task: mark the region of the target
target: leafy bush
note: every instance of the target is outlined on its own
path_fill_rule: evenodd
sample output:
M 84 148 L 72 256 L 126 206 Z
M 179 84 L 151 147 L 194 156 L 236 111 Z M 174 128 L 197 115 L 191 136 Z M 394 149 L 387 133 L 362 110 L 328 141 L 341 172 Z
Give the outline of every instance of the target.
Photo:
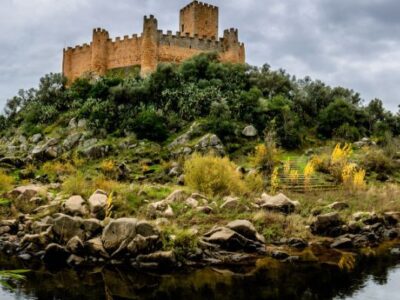
M 278 157 L 279 151 L 274 141 L 273 136 L 269 134 L 263 144 L 259 144 L 255 149 L 254 154 L 250 158 L 255 167 L 259 168 L 267 174 L 271 174 L 274 168 L 279 161 Z
M 262 175 L 256 172 L 252 172 L 252 173 L 247 174 L 244 178 L 245 183 L 247 188 L 251 193 L 258 194 L 264 190 L 264 179 Z
M 391 174 L 393 171 L 394 165 L 392 160 L 386 155 L 385 154 L 383 150 L 374 148 L 371 148 L 366 151 L 361 163 L 364 168 L 368 171 L 371 172 L 375 172 L 379 174 Z
M 206 155 L 194 154 L 187 160 L 184 165 L 185 183 L 190 187 L 198 191 L 211 196 L 216 195 L 220 195 L 220 196 L 232 194 L 241 195 L 247 191 L 245 184 L 242 179 L 240 174 L 237 170 L 237 166 L 226 157 L 222 158 L 211 155 Z
M 165 124 L 166 122 L 165 118 L 160 115 L 152 109 L 146 109 L 137 115 L 133 122 L 131 129 L 135 132 L 138 138 L 143 139 L 148 139 L 154 141 L 164 141 L 168 136 L 168 132 Z

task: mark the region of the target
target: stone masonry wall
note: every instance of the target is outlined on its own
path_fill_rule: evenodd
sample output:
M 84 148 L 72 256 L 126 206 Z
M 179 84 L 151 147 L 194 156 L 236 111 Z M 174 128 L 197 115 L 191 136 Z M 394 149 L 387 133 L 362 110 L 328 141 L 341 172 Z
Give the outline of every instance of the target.
M 143 32 L 140 36 L 136 35 L 126 36 L 113 40 L 109 38 L 109 34 L 106 30 L 98 28 L 93 30 L 92 43 L 64 49 L 63 58 L 63 73 L 68 79 L 69 84 L 77 78 L 88 73 L 103 75 L 109 70 L 140 65 L 142 75 L 147 75 L 156 69 L 158 63 L 163 62 L 179 63 L 195 55 L 205 52 L 211 52 L 215 51 L 219 53 L 221 61 L 233 63 L 245 63 L 245 51 L 244 44 L 239 42 L 237 29 L 225 30 L 222 38 L 217 39 L 218 33 L 218 8 L 195 1 L 180 11 L 181 21 L 188 22 L 189 26 L 185 28 L 185 33 L 177 32 L 173 35 L 171 31 L 164 33 L 158 29 L 158 22 L 154 16 L 144 17 Z

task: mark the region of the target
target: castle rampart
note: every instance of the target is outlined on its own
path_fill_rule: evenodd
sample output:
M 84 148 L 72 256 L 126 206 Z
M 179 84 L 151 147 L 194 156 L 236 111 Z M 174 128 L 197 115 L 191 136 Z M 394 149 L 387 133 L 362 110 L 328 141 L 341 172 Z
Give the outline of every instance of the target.
M 198 1 L 193 1 L 180 11 L 181 30 L 174 34 L 170 31 L 164 32 L 158 29 L 158 20 L 153 16 L 144 16 L 143 31 L 140 36 L 135 34 L 130 36 L 126 35 L 122 38 L 111 39 L 107 31 L 100 28 L 93 29 L 92 43 L 65 49 L 63 53 L 63 73 L 70 82 L 87 73 L 93 73 L 99 75 L 103 75 L 109 70 L 134 66 L 140 66 L 142 75 L 148 74 L 155 70 L 159 62 L 171 62 L 178 63 L 200 53 L 214 51 L 218 52 L 222 61 L 234 63 L 245 63 L 245 51 L 244 44 L 239 42 L 238 30 L 232 28 L 224 31 L 223 37 L 218 39 L 218 8 Z

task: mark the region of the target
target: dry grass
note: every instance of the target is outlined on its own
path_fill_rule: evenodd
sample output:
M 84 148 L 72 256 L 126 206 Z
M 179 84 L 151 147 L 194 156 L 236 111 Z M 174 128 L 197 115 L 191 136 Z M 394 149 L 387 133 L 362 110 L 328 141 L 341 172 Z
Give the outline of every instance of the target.
M 0 169 L 0 193 L 3 193 L 9 191 L 13 186 L 14 182 L 14 178 L 5 173 L 4 171 Z
M 75 167 L 70 163 L 68 162 L 64 163 L 59 161 L 55 162 L 49 161 L 51 162 L 46 162 L 42 167 L 42 172 L 48 175 L 53 180 L 60 176 L 69 175 L 74 174 L 76 171 Z

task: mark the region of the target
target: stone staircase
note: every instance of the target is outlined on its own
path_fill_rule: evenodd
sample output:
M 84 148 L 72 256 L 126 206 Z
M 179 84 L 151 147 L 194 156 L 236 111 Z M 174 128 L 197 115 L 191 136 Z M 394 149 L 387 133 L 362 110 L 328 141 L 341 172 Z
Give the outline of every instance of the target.
M 316 191 L 323 191 L 336 190 L 340 187 L 336 183 L 332 182 L 329 182 L 327 176 L 324 176 L 319 173 L 315 173 L 309 178 L 307 182 L 304 173 L 304 167 L 308 161 L 308 157 L 304 156 L 294 159 L 289 159 L 290 167 L 291 172 L 297 172 L 297 176 L 291 176 L 291 173 L 285 175 L 284 167 L 280 168 L 279 173 L 279 185 L 280 189 L 293 191 L 297 192 Z

